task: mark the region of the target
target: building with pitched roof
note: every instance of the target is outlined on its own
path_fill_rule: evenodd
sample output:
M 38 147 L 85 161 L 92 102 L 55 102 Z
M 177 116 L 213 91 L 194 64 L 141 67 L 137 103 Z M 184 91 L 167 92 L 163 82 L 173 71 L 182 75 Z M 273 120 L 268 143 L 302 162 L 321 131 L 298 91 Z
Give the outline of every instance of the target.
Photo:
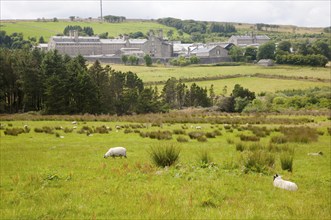
M 232 43 L 237 46 L 248 46 L 252 45 L 254 46 L 258 46 L 271 40 L 270 39 L 267 35 L 256 35 L 253 33 L 250 35 L 232 35 L 227 42 Z
M 48 44 L 48 50 L 58 50 L 62 54 L 66 54 L 70 56 L 76 56 L 80 54 L 84 56 L 103 55 L 108 55 L 120 56 L 129 52 L 128 47 L 133 51 L 141 51 L 146 54 L 148 54 L 155 58 L 162 57 L 173 57 L 173 47 L 171 43 L 163 39 L 162 31 L 159 32 L 157 36 L 150 32 L 148 39 L 130 39 L 126 36 L 120 39 L 101 39 L 97 36 L 89 37 L 78 36 L 78 31 L 73 31 L 67 36 L 52 36 Z

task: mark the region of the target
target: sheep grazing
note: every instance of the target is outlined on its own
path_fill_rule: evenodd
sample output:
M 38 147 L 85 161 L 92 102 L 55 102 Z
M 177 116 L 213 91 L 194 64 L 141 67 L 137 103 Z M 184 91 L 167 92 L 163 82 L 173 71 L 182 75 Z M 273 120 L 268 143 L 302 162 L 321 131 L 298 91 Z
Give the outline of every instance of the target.
M 124 155 L 125 159 L 127 157 L 126 154 L 126 149 L 123 147 L 113 147 L 115 148 L 110 148 L 106 153 L 104 156 L 104 158 L 110 157 L 110 156 L 114 158 L 117 157 L 121 157 L 121 159 Z
M 203 128 L 201 126 L 197 126 L 195 127 L 197 130 L 201 130 Z
M 298 190 L 298 186 L 294 183 L 289 181 L 284 180 L 277 174 L 275 175 L 274 176 L 273 185 L 276 187 L 290 191 L 294 191 Z
M 75 125 L 77 124 L 77 121 L 73 121 L 72 124 Z
M 319 151 L 321 152 L 312 153 L 308 153 L 308 156 L 323 156 L 323 152 Z

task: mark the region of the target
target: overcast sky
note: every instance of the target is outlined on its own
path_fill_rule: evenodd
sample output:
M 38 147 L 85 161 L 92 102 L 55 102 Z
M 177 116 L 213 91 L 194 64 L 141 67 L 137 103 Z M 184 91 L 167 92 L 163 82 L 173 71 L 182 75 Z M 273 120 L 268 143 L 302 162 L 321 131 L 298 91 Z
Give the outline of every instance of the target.
M 331 0 L 294 0 L 290 1 L 280 0 L 259 0 L 253 1 L 243 0 L 239 1 L 221 0 L 207 0 L 203 1 L 193 0 L 147 0 L 143 1 L 133 0 L 129 1 L 125 0 L 103 0 L 103 15 L 113 15 L 124 16 L 127 18 L 132 18 L 153 19 L 167 17 L 173 17 L 183 19 L 190 19 L 212 21 L 254 23 L 283 24 L 287 24 L 299 26 L 318 27 L 322 27 L 331 26 L 330 22 L 331 12 Z M 1 9 L 0 14 L 1 19 L 22 19 L 51 18 L 55 17 L 60 18 L 67 18 L 70 16 L 78 16 L 83 18 L 100 16 L 100 0 L 27 0 L 23 1 L 19 0 L 0 0 Z

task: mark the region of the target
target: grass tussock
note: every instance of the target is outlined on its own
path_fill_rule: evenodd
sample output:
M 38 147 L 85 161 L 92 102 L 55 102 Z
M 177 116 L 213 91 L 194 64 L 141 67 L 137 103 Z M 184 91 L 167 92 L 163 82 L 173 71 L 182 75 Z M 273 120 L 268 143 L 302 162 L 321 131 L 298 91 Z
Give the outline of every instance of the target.
M 141 137 L 146 138 L 144 137 L 148 137 L 152 139 L 163 140 L 171 140 L 172 138 L 172 133 L 169 131 L 162 131 L 158 130 L 160 131 L 145 132 L 141 132 L 139 133 Z
M 27 133 L 29 132 L 24 132 L 26 131 L 22 128 L 13 128 L 9 129 L 11 128 L 6 128 L 4 132 L 5 135 L 18 136 L 18 135 L 23 133 Z
M 303 127 L 280 127 L 280 132 L 284 134 L 285 137 L 288 142 L 307 143 L 316 142 L 318 139 L 318 133 L 316 129 L 315 128 L 305 127 L 301 126 Z
M 200 151 L 199 150 L 198 157 L 198 163 L 201 168 L 206 168 L 212 166 L 214 166 L 213 160 L 209 152 L 205 149 L 204 149 Z
M 290 172 L 294 171 L 293 170 L 293 165 L 294 153 L 294 149 L 292 148 L 284 148 L 281 154 L 280 155 L 280 159 L 282 170 L 286 170 Z
M 188 142 L 189 141 L 186 137 L 182 136 L 179 136 L 179 138 L 178 136 L 176 140 L 179 142 Z
M 271 172 L 270 171 L 274 166 L 275 162 L 275 158 L 274 154 L 267 152 L 263 150 L 259 150 L 255 151 L 251 151 L 246 154 L 243 159 L 244 167 L 244 173 L 254 172 L 267 174 Z
M 150 148 L 150 152 L 149 152 L 152 162 L 156 165 L 160 167 L 164 167 L 173 165 L 174 163 L 178 161 L 180 154 L 181 150 L 177 145 L 171 144 L 162 144 L 158 145 L 155 145 Z
M 41 128 L 36 128 L 33 130 L 37 133 L 43 133 L 50 134 L 54 134 L 54 128 L 48 126 L 44 126 Z
M 248 135 L 240 134 L 239 136 L 241 141 L 252 141 L 256 142 L 260 141 L 260 137 L 256 136 Z
M 200 137 L 205 136 L 205 133 L 204 132 L 192 131 L 194 132 L 189 132 L 188 134 L 191 140 L 192 139 L 198 139 Z
M 181 134 L 182 135 L 186 134 L 186 131 L 182 129 L 175 129 L 174 128 L 173 133 L 179 135 Z

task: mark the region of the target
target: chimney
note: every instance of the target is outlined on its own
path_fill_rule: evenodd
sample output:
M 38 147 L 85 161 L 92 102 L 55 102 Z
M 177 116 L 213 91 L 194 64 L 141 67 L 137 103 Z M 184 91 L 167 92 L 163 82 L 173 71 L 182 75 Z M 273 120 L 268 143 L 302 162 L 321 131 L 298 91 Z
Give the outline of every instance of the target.
M 161 28 L 159 31 L 159 38 L 163 39 L 163 30 Z
M 78 30 L 74 30 L 74 38 L 77 43 L 78 41 Z

